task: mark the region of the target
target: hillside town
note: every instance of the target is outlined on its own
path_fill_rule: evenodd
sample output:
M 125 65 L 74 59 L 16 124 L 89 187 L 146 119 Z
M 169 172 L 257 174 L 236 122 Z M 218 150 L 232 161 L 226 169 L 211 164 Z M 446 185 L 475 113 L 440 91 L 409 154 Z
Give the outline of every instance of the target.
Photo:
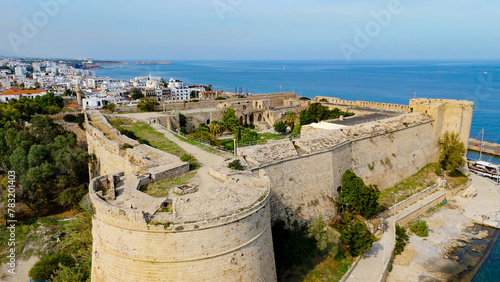
M 211 86 L 195 85 L 185 85 L 183 81 L 172 78 L 166 81 L 162 78 L 150 75 L 135 77 L 127 81 L 114 80 L 108 77 L 98 77 L 93 70 L 85 68 L 85 64 L 71 64 L 66 61 L 57 62 L 49 60 L 25 61 L 13 59 L 1 59 L 0 64 L 0 102 L 6 103 L 11 100 L 17 100 L 23 97 L 34 98 L 52 92 L 65 98 L 78 98 L 78 104 L 88 110 L 100 109 L 110 103 L 120 106 L 136 106 L 139 98 L 144 97 L 162 102 L 196 99 L 211 99 L 223 96 L 221 91 L 212 91 Z

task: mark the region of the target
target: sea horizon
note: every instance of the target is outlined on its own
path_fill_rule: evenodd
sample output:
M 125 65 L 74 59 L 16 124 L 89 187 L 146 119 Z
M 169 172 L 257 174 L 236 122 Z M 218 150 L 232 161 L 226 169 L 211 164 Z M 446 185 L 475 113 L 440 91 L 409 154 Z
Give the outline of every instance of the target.
M 500 143 L 500 127 L 496 124 L 500 113 L 500 99 L 495 99 L 500 93 L 500 60 L 455 61 L 451 60 L 358 60 L 350 62 L 336 60 L 171 60 L 172 65 L 135 65 L 134 62 L 155 62 L 159 60 L 129 60 L 130 65 L 109 65 L 95 71 L 96 75 L 118 80 L 127 81 L 136 76 L 159 76 L 165 79 L 173 78 L 182 80 L 187 84 L 212 84 L 215 89 L 231 92 L 235 90 L 256 94 L 287 92 L 294 91 L 299 95 L 311 98 L 318 96 L 336 97 L 348 100 L 361 100 L 388 103 L 407 104 L 411 98 L 435 98 L 469 100 L 476 102 L 470 136 L 476 140 L 481 129 L 485 128 L 484 141 Z

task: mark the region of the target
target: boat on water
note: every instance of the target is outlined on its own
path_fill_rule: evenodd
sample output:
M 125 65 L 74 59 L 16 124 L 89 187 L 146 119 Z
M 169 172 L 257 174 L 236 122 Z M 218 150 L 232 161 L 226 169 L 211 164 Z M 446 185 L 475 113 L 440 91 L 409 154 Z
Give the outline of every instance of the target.
M 469 170 L 479 175 L 484 177 L 488 177 L 496 181 L 496 182 L 500 183 L 500 165 L 482 160 L 482 154 L 484 142 L 484 128 L 481 132 L 482 136 L 480 146 L 480 151 L 479 160 L 468 160 L 468 164 Z
M 497 182 L 500 182 L 500 165 L 498 164 L 493 163 L 480 160 L 478 161 L 472 160 L 468 160 L 468 164 L 469 170 L 481 176 L 487 177 L 491 178 Z

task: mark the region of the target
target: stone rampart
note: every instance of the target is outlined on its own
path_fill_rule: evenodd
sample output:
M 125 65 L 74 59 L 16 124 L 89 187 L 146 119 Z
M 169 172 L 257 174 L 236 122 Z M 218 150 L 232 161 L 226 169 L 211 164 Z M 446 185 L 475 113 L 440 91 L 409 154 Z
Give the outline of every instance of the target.
M 99 125 L 110 132 L 113 136 L 114 140 L 109 139 L 101 130 L 93 126 L 86 116 L 86 133 L 89 153 L 95 155 L 94 168 L 92 172 L 92 176 L 103 175 L 123 171 L 127 174 L 143 173 L 148 172 L 153 175 L 153 179 L 157 180 L 182 174 L 189 171 L 189 163 L 180 161 L 178 157 L 144 144 L 140 144 L 136 141 L 131 139 L 126 136 L 116 133 L 107 121 L 102 114 L 94 112 L 91 118 L 99 120 Z M 122 148 L 123 143 L 131 144 L 134 148 Z
M 239 175 L 230 179 L 223 188 L 209 194 L 190 194 L 180 198 L 173 199 L 172 213 L 151 214 L 140 209 L 119 206 L 120 198 L 110 202 L 105 200 L 102 195 L 102 188 L 111 181 L 120 182 L 120 176 L 110 175 L 94 178 L 89 185 L 90 198 L 95 210 L 92 233 L 93 237 L 92 281 L 272 281 L 276 281 L 276 275 L 270 225 L 269 191 L 269 179 L 265 176 L 258 178 Z M 117 184 L 117 189 L 122 189 L 121 184 Z
M 339 98 L 331 97 L 318 96 L 313 99 L 317 102 L 326 102 L 341 105 L 346 105 L 352 107 L 356 107 L 373 109 L 393 111 L 406 113 L 410 113 L 410 106 L 406 105 L 387 103 L 374 102 L 364 101 L 357 101 L 343 100 Z
M 273 219 L 296 220 L 308 220 L 319 213 L 329 217 L 335 215 L 335 208 L 332 201 L 336 199 L 343 174 L 348 168 L 364 179 L 366 183 L 378 185 L 379 189 L 384 189 L 414 174 L 429 163 L 437 161 L 438 155 L 437 142 L 434 138 L 432 120 L 418 114 L 411 114 L 335 130 L 325 130 L 321 133 L 316 131 L 296 140 L 239 149 L 239 154 L 244 155 L 253 169 L 265 169 L 271 180 L 272 197 L 271 204 Z

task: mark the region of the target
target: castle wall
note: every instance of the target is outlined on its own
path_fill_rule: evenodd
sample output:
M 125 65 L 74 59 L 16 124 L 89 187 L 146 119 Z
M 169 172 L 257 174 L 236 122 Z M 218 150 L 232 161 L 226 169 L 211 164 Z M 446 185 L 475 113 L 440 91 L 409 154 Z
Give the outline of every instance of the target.
M 327 150 L 304 154 L 299 157 L 286 159 L 263 166 L 271 180 L 271 188 L 272 192 L 271 205 L 273 220 L 281 219 L 290 224 L 295 220 L 309 220 L 316 215 L 333 216 L 336 212 L 333 202 L 338 196 L 338 189 L 342 183 L 342 176 L 347 169 L 352 170 L 368 184 L 376 184 L 381 191 L 407 178 L 416 173 L 427 164 L 438 160 L 439 154 L 437 143 L 433 133 L 433 124 L 430 120 L 422 123 L 410 125 L 397 129 L 377 132 L 368 136 L 352 138 L 344 142 L 340 141 L 336 146 L 326 145 Z M 311 143 L 312 148 L 318 148 L 321 144 Z M 317 140 L 327 140 L 326 136 Z M 302 145 L 298 139 L 296 145 Z
M 416 173 L 427 164 L 438 161 L 439 155 L 439 151 L 436 140 L 433 133 L 433 126 L 431 122 L 426 123 L 390 132 L 384 134 L 355 141 L 352 142 L 351 169 L 368 184 L 375 184 L 382 190 L 391 186 L 411 176 Z
M 95 210 L 92 229 L 93 243 L 91 281 L 276 281 L 276 275 L 270 223 L 269 190 L 254 205 L 244 208 L 236 207 L 235 213 L 212 215 L 204 220 L 178 220 L 175 211 L 179 201 L 174 200 L 174 213 L 168 221 L 160 220 L 158 225 L 148 221 L 152 216 L 140 210 L 119 207 L 102 199 L 98 191 L 109 176 L 93 178 L 89 186 L 90 198 Z M 206 197 L 201 196 L 190 201 L 198 201 Z
M 325 101 L 329 103 L 333 103 L 342 105 L 346 105 L 352 107 L 356 107 L 376 109 L 393 111 L 400 112 L 406 112 L 406 113 L 410 112 L 410 106 L 406 105 L 387 103 L 376 102 L 364 101 L 357 101 L 343 100 L 339 98 L 331 97 L 318 96 L 313 100 L 316 102 Z
M 336 199 L 337 195 L 337 189 L 341 184 L 341 179 L 344 172 L 350 168 L 351 150 L 350 144 L 346 144 L 326 152 L 283 161 L 265 167 L 267 175 L 271 178 L 271 189 L 272 193 L 271 202 L 271 208 L 273 220 L 281 219 L 290 224 L 296 219 L 300 221 L 309 219 L 314 216 L 321 214 L 325 216 L 334 216 L 336 213 L 332 200 Z
M 459 134 L 460 141 L 467 145 L 470 133 L 474 104 L 473 102 L 464 100 L 440 99 L 430 99 L 421 98 L 410 100 L 410 111 L 417 112 L 433 117 L 436 121 L 434 130 L 435 136 L 438 140 L 447 131 Z

